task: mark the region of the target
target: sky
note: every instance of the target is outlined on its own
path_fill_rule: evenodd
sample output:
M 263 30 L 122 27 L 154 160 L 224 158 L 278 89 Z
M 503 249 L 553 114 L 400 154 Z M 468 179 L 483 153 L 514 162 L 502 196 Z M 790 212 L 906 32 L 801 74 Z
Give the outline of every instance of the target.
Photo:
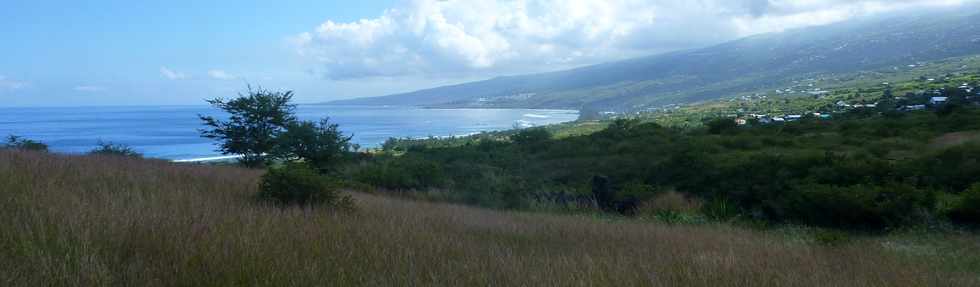
M 513 0 L 396 0 L 322 1 L 173 0 L 169 1 L 91 0 L 87 1 L 5 0 L 0 4 L 0 106 L 195 105 L 207 98 L 234 96 L 248 85 L 296 92 L 296 102 L 308 103 L 397 93 L 506 75 L 545 72 L 715 44 L 751 35 L 838 22 L 881 14 L 937 7 L 958 7 L 971 0 Z

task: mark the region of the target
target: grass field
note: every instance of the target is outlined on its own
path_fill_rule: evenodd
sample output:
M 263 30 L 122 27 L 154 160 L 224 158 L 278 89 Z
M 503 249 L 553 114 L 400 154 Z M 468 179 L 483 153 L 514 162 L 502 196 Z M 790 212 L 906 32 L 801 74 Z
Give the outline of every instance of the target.
M 261 172 L 231 167 L 181 166 L 159 161 L 92 156 L 65 156 L 16 151 L 0 151 L 0 286 L 502 286 L 980 286 L 980 239 L 970 234 L 942 234 L 859 237 L 836 245 L 820 245 L 775 230 L 759 231 L 722 224 L 672 225 L 625 219 L 496 211 L 456 205 L 413 201 L 354 192 L 359 210 L 347 214 L 323 209 L 275 208 L 252 201 Z

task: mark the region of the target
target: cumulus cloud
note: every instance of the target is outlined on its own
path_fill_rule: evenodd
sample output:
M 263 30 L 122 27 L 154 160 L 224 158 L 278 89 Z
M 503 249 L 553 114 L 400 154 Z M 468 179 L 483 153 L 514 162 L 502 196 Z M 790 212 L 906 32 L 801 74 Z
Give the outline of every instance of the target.
M 5 90 L 15 90 L 23 88 L 27 86 L 28 84 L 27 82 L 12 80 L 14 79 L 9 79 L 6 77 L 2 75 L 0 75 L 0 89 Z
M 587 64 L 658 52 L 696 47 L 754 34 L 832 23 L 870 14 L 920 7 L 959 5 L 970 0 L 667 0 L 659 1 L 631 0 L 414 0 L 383 12 L 379 17 L 344 23 L 328 20 L 311 31 L 291 37 L 300 55 L 317 63 L 314 72 L 330 79 L 346 79 L 376 77 L 469 75 L 496 72 L 526 72 Z
M 83 85 L 81 86 L 77 86 L 72 89 L 79 92 L 98 92 L 103 91 L 106 89 L 104 87 L 100 86 L 87 85 Z
M 160 70 L 161 75 L 166 78 L 172 80 L 181 80 L 189 78 L 186 74 L 170 69 L 166 67 L 161 67 Z
M 208 74 L 211 78 L 221 80 L 231 80 L 236 79 L 238 78 L 234 75 L 230 74 L 223 70 L 219 70 L 215 69 L 214 70 L 210 70 L 209 69 Z

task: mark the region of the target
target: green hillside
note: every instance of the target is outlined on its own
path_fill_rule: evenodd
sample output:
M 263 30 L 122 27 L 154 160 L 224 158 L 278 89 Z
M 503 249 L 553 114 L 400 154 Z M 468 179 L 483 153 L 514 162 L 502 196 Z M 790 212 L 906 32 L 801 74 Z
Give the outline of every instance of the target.
M 564 108 L 591 111 L 637 111 L 671 104 L 688 103 L 726 97 L 769 93 L 795 86 L 801 83 L 814 84 L 813 88 L 831 88 L 868 75 L 913 72 L 923 66 L 980 53 L 980 16 L 974 11 L 937 13 L 914 16 L 867 20 L 755 36 L 702 49 L 677 52 L 557 72 L 522 76 L 502 77 L 484 81 L 437 88 L 390 96 L 332 102 L 339 104 L 435 106 L 440 107 L 487 107 Z

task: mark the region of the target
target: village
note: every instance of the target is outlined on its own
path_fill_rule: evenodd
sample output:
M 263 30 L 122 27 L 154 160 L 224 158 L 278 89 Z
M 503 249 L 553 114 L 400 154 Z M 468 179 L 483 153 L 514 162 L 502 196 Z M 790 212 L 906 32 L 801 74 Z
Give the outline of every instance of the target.
M 893 96 L 890 88 L 885 90 L 881 99 L 871 103 L 850 103 L 844 100 L 839 100 L 833 105 L 832 109 L 795 114 L 774 114 L 758 113 L 734 114 L 728 115 L 739 125 L 746 125 L 752 123 L 767 124 L 791 122 L 809 118 L 825 120 L 832 119 L 834 114 L 839 114 L 863 110 L 879 112 L 908 112 L 939 109 L 948 105 L 980 105 L 980 89 L 969 83 L 963 83 L 955 88 L 935 89 L 913 93 L 908 93 L 903 96 Z M 819 96 L 828 94 L 831 92 L 818 89 L 807 93 Z M 886 87 L 890 83 L 881 83 Z M 934 81 L 932 78 L 927 81 Z

